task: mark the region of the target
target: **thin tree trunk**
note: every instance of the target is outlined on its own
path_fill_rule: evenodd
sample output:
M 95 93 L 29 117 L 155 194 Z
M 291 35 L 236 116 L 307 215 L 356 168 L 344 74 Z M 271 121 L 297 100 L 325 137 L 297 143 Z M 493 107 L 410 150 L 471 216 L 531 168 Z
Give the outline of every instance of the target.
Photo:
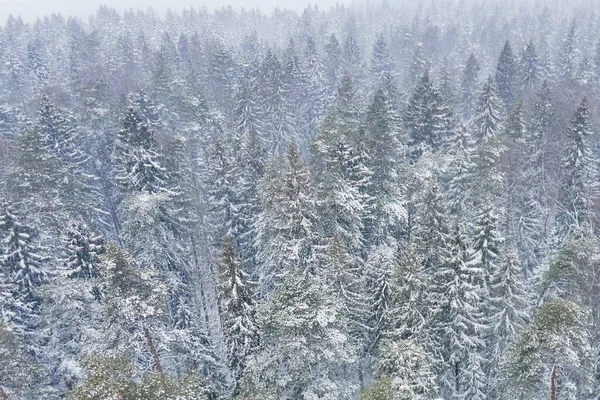
M 8 394 L 4 391 L 2 387 L 0 387 L 0 395 L 1 395 L 3 400 L 8 400 L 9 398 Z
M 162 374 L 164 373 L 159 357 L 158 353 L 154 345 L 153 341 L 147 328 L 145 326 L 143 329 L 145 337 L 146 337 L 147 343 L 153 356 L 155 364 L 155 367 L 158 373 Z
M 554 365 L 553 368 L 551 380 L 551 400 L 556 400 L 557 398 L 557 389 L 556 385 L 557 377 L 556 365 Z

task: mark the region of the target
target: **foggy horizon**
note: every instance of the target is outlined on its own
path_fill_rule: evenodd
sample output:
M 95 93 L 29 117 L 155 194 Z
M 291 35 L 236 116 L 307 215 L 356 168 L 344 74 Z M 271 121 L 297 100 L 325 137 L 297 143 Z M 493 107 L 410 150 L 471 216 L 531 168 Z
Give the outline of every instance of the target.
M 129 9 L 139 10 L 147 10 L 151 8 L 159 16 L 163 16 L 168 9 L 174 12 L 180 12 L 185 9 L 193 8 L 200 9 L 206 7 L 210 10 L 220 9 L 229 6 L 236 10 L 244 9 L 248 10 L 257 9 L 266 14 L 270 14 L 275 8 L 288 9 L 300 12 L 310 4 L 317 4 L 322 10 L 339 4 L 351 5 L 358 2 L 354 0 L 321 0 L 317 2 L 301 0 L 287 0 L 283 1 L 271 0 L 232 0 L 224 2 L 217 0 L 196 1 L 188 0 L 175 0 L 167 3 L 160 1 L 126 0 L 127 1 L 108 0 L 89 2 L 79 2 L 75 0 L 55 0 L 51 2 L 40 0 L 20 0 L 14 1 L 0 0 L 0 27 L 5 25 L 8 16 L 19 17 L 25 22 L 33 22 L 37 19 L 54 14 L 60 14 L 65 17 L 72 16 L 78 17 L 85 21 L 90 16 L 94 15 L 101 6 L 105 6 L 116 9 L 119 13 Z

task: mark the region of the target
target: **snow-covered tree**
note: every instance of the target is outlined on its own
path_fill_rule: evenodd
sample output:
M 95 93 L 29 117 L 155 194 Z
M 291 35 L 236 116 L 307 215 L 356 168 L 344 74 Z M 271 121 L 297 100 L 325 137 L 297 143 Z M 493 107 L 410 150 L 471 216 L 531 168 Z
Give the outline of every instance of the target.
M 219 285 L 220 311 L 226 345 L 226 352 L 229 366 L 235 379 L 236 391 L 240 379 L 243 375 L 247 359 L 258 344 L 258 329 L 255 319 L 255 306 L 253 298 L 254 284 L 250 279 L 248 274 L 243 269 L 243 263 L 239 256 L 235 247 L 235 237 L 228 236 L 223 239 L 221 258 L 219 268 Z
M 590 119 L 590 112 L 585 97 L 576 110 L 567 133 L 567 142 L 561 162 L 561 175 L 559 191 L 559 209 L 556 217 L 555 236 L 555 246 L 560 247 L 571 234 L 580 227 L 589 222 L 590 214 L 590 205 L 597 191 L 596 177 L 597 173 L 597 163 L 591 152 L 587 140 L 592 133 Z
M 368 391 L 361 396 L 368 400 L 381 400 L 385 399 L 398 400 L 421 400 L 428 399 L 437 392 L 435 374 L 430 355 L 416 340 L 400 340 L 396 338 L 386 338 L 381 341 L 380 348 L 380 357 L 376 365 L 376 374 L 379 378 Z
M 505 44 L 499 57 L 496 69 L 495 80 L 500 98 L 503 100 L 504 104 L 507 108 L 511 108 L 517 96 L 516 90 L 519 84 L 518 67 L 516 58 L 509 41 L 508 40 Z
M 48 259 L 39 243 L 38 231 L 28 224 L 22 215 L 9 202 L 2 200 L 0 204 L 0 269 L 5 286 L 10 289 L 11 301 L 9 300 L 15 308 L 11 310 L 4 310 L 6 315 L 16 326 L 17 330 L 22 332 L 32 320 L 39 307 L 40 300 L 37 290 L 40 286 L 48 282 L 52 273 L 48 263 Z
M 425 72 L 417 86 L 413 95 L 410 100 L 404 117 L 404 121 L 409 135 L 410 141 L 409 143 L 413 156 L 418 158 L 423 152 L 427 151 L 436 152 L 445 144 L 448 139 L 449 133 L 449 126 L 453 117 L 448 107 L 445 103 L 437 88 L 435 88 L 427 70 Z
M 591 351 L 588 333 L 585 327 L 585 311 L 573 301 L 558 299 L 549 299 L 536 313 L 532 324 L 523 333 L 519 339 L 508 351 L 505 365 L 502 398 L 523 399 L 536 399 L 568 397 L 567 393 L 573 389 L 577 393 L 575 398 L 588 398 L 591 394 L 589 376 L 591 368 L 589 358 Z
M 260 191 L 262 210 L 256 221 L 256 237 L 255 246 L 257 250 L 257 259 L 260 265 L 260 290 L 264 293 L 269 293 L 287 275 L 297 270 L 315 273 L 315 247 L 316 243 L 315 220 L 315 204 L 311 177 L 308 169 L 302 158 L 297 145 L 293 144 L 288 148 L 287 164 L 284 168 L 280 163 L 273 163 L 264 176 Z
M 348 337 L 347 321 L 343 315 L 341 303 L 317 280 L 310 275 L 299 271 L 290 273 L 265 304 L 259 308 L 258 319 L 261 330 L 261 343 L 257 351 L 248 361 L 247 372 L 242 382 L 241 397 L 249 399 L 315 398 L 326 399 L 352 399 L 357 395 L 358 387 L 347 379 L 347 370 L 356 362 L 355 349 Z
M 471 53 L 467 61 L 461 78 L 460 95 L 460 106 L 463 118 L 468 119 L 472 116 L 475 110 L 478 98 L 477 97 L 477 90 L 479 86 L 479 72 L 481 67 L 477 59 L 473 53 Z
M 523 88 L 530 89 L 537 87 L 542 81 L 542 66 L 533 41 L 530 41 L 525 48 L 521 56 L 520 65 L 520 83 Z
M 133 108 L 129 108 L 123 121 L 122 127 L 118 133 L 115 149 L 113 155 L 115 164 L 117 168 L 117 174 L 116 178 L 123 190 L 129 193 L 157 193 L 165 189 L 167 178 L 166 173 L 160 162 L 155 135 L 152 126 L 145 120 L 140 112 Z
M 479 143 L 501 131 L 502 125 L 504 108 L 499 97 L 491 75 L 484 85 L 479 97 L 479 101 L 472 121 L 474 136 L 478 143 Z

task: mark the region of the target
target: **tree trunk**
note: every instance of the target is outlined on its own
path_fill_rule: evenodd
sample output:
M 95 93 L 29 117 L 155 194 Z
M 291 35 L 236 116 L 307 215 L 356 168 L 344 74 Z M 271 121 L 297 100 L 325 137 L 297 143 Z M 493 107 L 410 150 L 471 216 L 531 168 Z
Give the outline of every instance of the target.
M 9 398 L 8 394 L 4 391 L 2 387 L 0 387 L 0 395 L 1 395 L 3 400 L 8 400 Z
M 158 353 L 155 347 L 149 332 L 147 328 L 145 327 L 144 326 L 143 330 L 149 347 L 155 362 L 155 367 L 158 373 L 163 374 L 164 372 L 161 364 L 160 361 Z
M 551 400 L 556 400 L 557 398 L 557 389 L 556 385 L 557 377 L 556 365 L 554 365 L 553 368 L 551 380 Z

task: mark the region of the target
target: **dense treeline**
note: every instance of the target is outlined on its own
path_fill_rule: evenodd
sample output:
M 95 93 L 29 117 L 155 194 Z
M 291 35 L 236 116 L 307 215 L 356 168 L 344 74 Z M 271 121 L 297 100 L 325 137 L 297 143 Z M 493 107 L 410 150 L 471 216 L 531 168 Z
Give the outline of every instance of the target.
M 466 1 L 324 9 L 309 5 L 302 14 L 278 9 L 269 16 L 253 10 L 187 10 L 160 18 L 149 11 L 116 12 L 103 6 L 87 22 L 54 14 L 29 25 L 11 16 L 0 30 L 0 395 L 13 399 L 435 399 L 595 399 L 600 395 L 600 255 L 598 186 L 600 70 L 600 21 L 592 1 L 492 4 Z

